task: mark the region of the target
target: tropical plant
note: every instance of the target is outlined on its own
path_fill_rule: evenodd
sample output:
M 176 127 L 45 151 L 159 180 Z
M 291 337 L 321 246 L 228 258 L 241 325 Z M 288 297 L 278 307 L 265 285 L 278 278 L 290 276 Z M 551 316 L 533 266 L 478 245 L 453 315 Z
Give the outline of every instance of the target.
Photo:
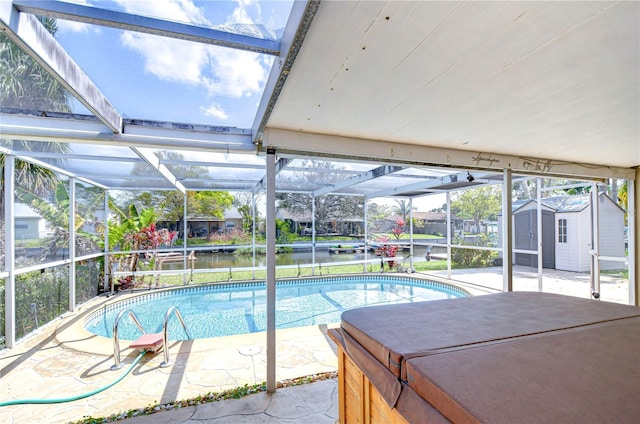
M 406 222 L 403 218 L 398 218 L 395 222 L 395 224 L 393 228 L 392 227 L 392 232 L 396 240 L 400 240 L 400 238 L 404 230 Z
M 380 236 L 375 240 L 379 243 L 379 247 L 375 251 L 376 256 L 381 256 L 381 269 L 385 269 L 384 268 L 385 263 L 384 258 L 395 258 L 398 247 L 397 245 L 389 243 L 391 239 L 387 236 Z M 395 265 L 395 260 L 386 261 L 387 266 L 388 264 L 389 269 L 393 269 Z
M 20 49 L 8 36 L 0 31 L 0 103 L 3 107 L 36 110 L 64 112 L 71 112 L 69 92 L 34 60 Z M 57 175 L 52 171 L 22 160 L 16 160 L 15 167 L 15 175 L 16 185 L 29 188 L 31 192 L 39 196 L 43 196 L 54 188 L 59 180 Z M 0 140 L 0 142 L 15 151 L 24 150 L 34 150 L 63 153 L 69 152 L 68 146 L 62 143 L 10 140 Z M 55 36 L 57 29 L 57 23 L 55 19 L 44 17 L 37 17 L 49 33 Z M 4 220 L 0 220 L 0 256 L 4 255 L 4 242 L 5 224 Z M 5 158 L 4 154 L 0 154 L 0 186 L 4 187 L 4 170 Z M 4 190 L 0 190 L 0 210 L 4 210 Z
M 157 214 L 153 208 L 144 209 L 140 212 L 133 203 L 126 214 L 118 208 L 114 210 L 116 217 L 109 220 L 109 235 L 113 247 L 128 252 L 110 256 L 116 263 L 117 271 L 124 271 L 131 274 L 122 277 L 117 281 L 121 288 L 128 288 L 136 283 L 133 275 L 138 269 L 140 265 L 140 251 L 149 250 L 147 267 L 154 268 L 158 248 L 165 245 L 170 245 L 176 236 L 175 232 L 170 232 L 165 229 L 156 229 Z
M 59 82 L 44 70 L 38 63 L 25 53 L 4 33 L 0 33 L 0 103 L 5 107 L 34 110 L 39 110 L 63 112 L 70 112 L 70 94 Z M 39 16 L 38 19 L 49 33 L 55 37 L 57 30 L 57 21 L 52 18 Z
M 50 200 L 43 198 L 36 193 L 21 187 L 16 187 L 16 196 L 22 202 L 28 205 L 47 221 L 54 229 L 54 234 L 44 254 L 50 256 L 55 256 L 56 252 L 61 248 L 67 247 L 69 243 L 69 227 L 70 202 L 66 184 L 60 180 L 55 186 Z M 76 234 L 77 255 L 93 252 L 102 239 L 100 233 L 102 228 L 97 228 L 95 233 L 87 232 L 82 229 L 88 221 L 76 209 L 73 226 Z M 102 197 L 95 197 L 92 204 L 84 205 L 85 210 L 95 211 L 102 202 Z M 93 222 L 94 227 L 99 225 Z
M 416 209 L 415 207 L 411 208 L 411 202 L 405 199 L 394 199 L 395 204 L 392 208 L 392 211 L 398 215 L 406 222 L 408 222 L 411 211 Z

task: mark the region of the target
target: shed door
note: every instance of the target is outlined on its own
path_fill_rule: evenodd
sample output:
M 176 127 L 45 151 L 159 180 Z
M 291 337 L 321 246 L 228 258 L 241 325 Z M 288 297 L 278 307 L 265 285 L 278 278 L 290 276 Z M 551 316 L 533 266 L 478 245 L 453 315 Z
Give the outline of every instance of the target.
M 555 269 L 555 218 L 553 212 L 542 210 L 542 225 L 543 237 L 542 244 L 543 264 L 543 268 Z
M 535 211 L 524 211 L 519 213 L 515 214 L 514 232 L 515 236 L 515 249 L 530 250 L 536 250 L 536 240 L 537 238 L 535 232 L 536 228 L 535 221 L 531 219 L 535 217 Z M 534 255 L 522 253 L 515 253 L 515 265 L 533 266 L 537 266 L 537 255 Z
M 515 236 L 515 249 L 532 250 L 536 251 L 538 239 L 537 228 L 537 219 L 535 210 L 530 210 L 515 214 L 514 232 Z M 542 210 L 542 217 L 543 245 L 542 247 L 543 257 L 543 268 L 555 268 L 555 225 L 553 212 Z M 515 264 L 533 267 L 537 267 L 537 254 L 533 254 L 515 253 Z

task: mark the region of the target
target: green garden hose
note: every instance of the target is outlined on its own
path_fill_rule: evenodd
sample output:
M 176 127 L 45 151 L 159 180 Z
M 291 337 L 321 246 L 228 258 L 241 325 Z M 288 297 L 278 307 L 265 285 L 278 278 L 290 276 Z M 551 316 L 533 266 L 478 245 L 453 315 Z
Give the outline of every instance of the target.
M 64 398 L 40 399 L 22 399 L 0 402 L 0 407 L 13 405 L 26 404 L 48 404 L 69 402 L 89 397 L 101 392 L 113 386 L 122 380 L 127 375 L 131 372 L 134 367 L 148 351 L 142 351 L 127 370 L 117 379 L 111 383 L 103 387 L 90 392 L 75 396 Z

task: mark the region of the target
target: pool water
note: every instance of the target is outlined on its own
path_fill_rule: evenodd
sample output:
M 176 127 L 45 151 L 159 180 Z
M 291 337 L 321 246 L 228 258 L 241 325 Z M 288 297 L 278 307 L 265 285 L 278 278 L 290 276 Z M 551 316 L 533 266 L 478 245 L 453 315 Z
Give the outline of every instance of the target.
M 193 338 L 207 338 L 266 331 L 266 291 L 264 282 L 249 283 L 232 283 L 184 288 L 140 295 L 125 301 L 117 302 L 91 314 L 84 323 L 87 330 L 99 336 L 113 337 L 113 324 L 119 311 L 128 308 L 134 312 L 147 333 L 161 332 L 165 313 L 172 306 L 177 306 Z M 356 307 L 435 300 L 468 296 L 466 292 L 451 285 L 407 277 L 374 275 L 326 278 L 312 278 L 276 282 L 276 328 L 281 329 L 340 322 L 341 312 Z M 121 339 L 135 340 L 141 335 L 139 330 L 126 315 L 120 320 L 119 333 Z M 169 320 L 169 340 L 183 340 L 188 338 L 175 316 Z

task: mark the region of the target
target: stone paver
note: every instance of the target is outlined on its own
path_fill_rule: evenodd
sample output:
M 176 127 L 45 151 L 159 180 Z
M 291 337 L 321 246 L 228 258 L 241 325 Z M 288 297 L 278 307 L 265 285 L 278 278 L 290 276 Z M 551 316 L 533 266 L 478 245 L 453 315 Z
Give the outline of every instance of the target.
M 88 417 L 102 417 L 159 403 L 166 403 L 262 382 L 266 379 L 266 336 L 262 333 L 230 337 L 170 343 L 171 367 L 160 368 L 164 353 L 147 353 L 124 379 L 109 389 L 86 398 L 64 403 L 46 404 L 13 405 L 0 408 L 0 422 L 4 424 L 15 423 L 64 423 Z M 82 326 L 82 317 L 106 300 L 95 299 L 80 310 L 42 328 L 37 333 L 19 342 L 16 348 L 0 352 L 0 401 L 20 399 L 56 399 L 72 397 L 94 391 L 113 382 L 129 369 L 139 353 L 127 348 L 127 341 L 121 342 L 123 368 L 116 371 L 109 370 L 114 363 L 112 341 L 86 332 Z M 326 325 L 277 331 L 277 351 L 283 356 L 278 356 L 276 378 L 282 380 L 337 370 L 335 348 L 326 337 Z M 183 417 L 183 412 L 173 412 Z
M 584 298 L 591 298 L 590 274 L 560 271 L 549 269 L 544 269 L 542 279 L 542 291 Z M 462 269 L 452 270 L 452 280 L 469 284 L 466 288 L 470 290 L 474 295 L 502 291 L 503 284 L 501 267 L 492 267 L 490 268 Z M 625 304 L 629 304 L 629 287 L 628 280 L 614 275 L 602 275 L 600 286 L 600 300 Z M 513 291 L 538 291 L 538 275 L 534 268 L 515 265 L 513 269 Z M 447 271 L 436 271 L 431 274 L 446 279 Z

